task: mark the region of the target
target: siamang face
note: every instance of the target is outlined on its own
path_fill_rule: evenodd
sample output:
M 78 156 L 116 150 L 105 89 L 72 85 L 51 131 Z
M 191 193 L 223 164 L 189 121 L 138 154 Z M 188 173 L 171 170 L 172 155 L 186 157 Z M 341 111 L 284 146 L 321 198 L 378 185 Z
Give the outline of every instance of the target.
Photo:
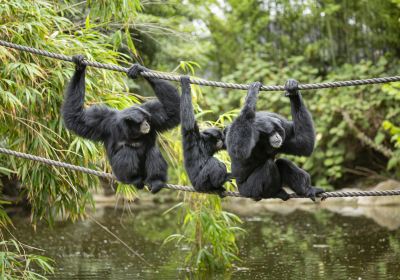
M 268 143 L 272 148 L 276 149 L 281 147 L 285 139 L 285 131 L 281 123 L 281 120 L 273 116 L 268 115 L 264 115 L 256 119 L 255 124 L 256 127 L 261 134 L 262 135 L 266 136 Z
M 150 114 L 145 110 L 139 107 L 132 107 L 126 109 L 121 112 L 122 116 L 121 117 L 121 121 L 120 125 L 124 133 L 129 140 L 133 140 L 138 138 L 141 136 L 149 133 L 151 128 L 150 125 Z
M 269 142 L 272 147 L 277 149 L 281 147 L 285 139 L 285 131 L 279 121 L 275 122 L 272 122 L 273 128 L 274 128 L 272 132 L 268 135 L 269 137 Z
M 206 147 L 210 149 L 210 152 L 214 153 L 218 151 L 226 148 L 225 143 L 225 137 L 224 133 L 220 129 L 214 128 L 208 128 L 210 129 L 206 129 L 201 132 L 201 136 L 203 140 L 206 144 L 208 146 Z
M 279 132 L 274 132 L 273 134 L 269 135 L 269 141 L 270 145 L 274 148 L 279 148 L 281 147 L 283 143 L 283 139 Z

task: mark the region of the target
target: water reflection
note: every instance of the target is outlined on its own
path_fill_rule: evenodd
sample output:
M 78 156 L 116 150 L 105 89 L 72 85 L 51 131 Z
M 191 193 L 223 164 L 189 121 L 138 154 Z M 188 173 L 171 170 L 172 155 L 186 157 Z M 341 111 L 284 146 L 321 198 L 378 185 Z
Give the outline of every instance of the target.
M 163 239 L 176 231 L 177 220 L 176 213 L 163 214 L 156 207 L 128 214 L 112 208 L 99 209 L 95 215 L 96 219 L 109 228 L 154 266 L 146 266 L 143 262 L 92 221 L 88 220 L 72 224 L 59 221 L 53 229 L 40 225 L 34 233 L 27 219 L 15 217 L 14 222 L 18 230 L 15 235 L 23 242 L 46 250 L 46 254 L 57 260 L 57 272 L 53 279 L 175 279 L 179 278 L 196 279 L 234 279 L 322 279 L 399 279 L 400 243 L 400 230 L 393 224 L 389 227 L 376 224 L 381 219 L 366 217 L 354 214 L 345 216 L 337 213 L 340 206 L 326 205 L 321 207 L 331 207 L 330 211 L 306 204 L 295 207 L 286 204 L 284 213 L 263 210 L 239 213 L 244 220 L 243 226 L 249 233 L 239 241 L 240 257 L 243 261 L 230 271 L 211 274 L 195 272 L 183 265 L 187 249 L 184 244 L 177 246 L 171 244 L 161 247 Z M 381 208 L 375 207 L 370 217 L 381 217 L 383 221 L 392 214 L 394 222 L 399 219 L 398 207 L 387 207 Z M 240 206 L 253 211 L 262 206 L 254 203 L 250 206 Z

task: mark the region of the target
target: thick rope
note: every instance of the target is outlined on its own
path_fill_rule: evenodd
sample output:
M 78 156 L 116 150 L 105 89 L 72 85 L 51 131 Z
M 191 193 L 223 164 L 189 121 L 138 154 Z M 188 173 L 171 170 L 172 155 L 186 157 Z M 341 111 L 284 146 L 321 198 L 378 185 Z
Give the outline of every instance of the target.
M 53 160 L 25 153 L 15 151 L 0 147 L 0 153 L 17 157 L 30 160 L 39 162 L 48 165 L 69 169 L 105 178 L 110 179 L 116 179 L 115 176 L 109 173 L 98 171 L 91 169 L 62 162 Z M 384 191 L 362 191 L 340 192 L 325 192 L 316 196 L 323 200 L 327 198 L 340 197 L 348 197 L 371 196 L 395 196 L 400 195 L 400 190 L 386 190 Z M 198 192 L 193 187 L 187 186 L 183 186 L 170 184 L 166 184 L 165 188 L 182 191 L 191 192 Z M 226 191 L 222 194 L 226 196 L 239 197 L 244 197 L 240 193 L 231 191 Z M 298 194 L 291 193 L 289 198 L 305 198 L 304 196 L 296 195 Z M 212 194 L 217 194 L 212 192 L 201 192 L 203 193 Z
M 98 171 L 91 169 L 66 163 L 49 159 L 33 155 L 15 151 L 3 148 L 0 147 L 0 153 L 1 153 L 13 156 L 30 160 L 39 162 L 45 164 L 58 167 L 69 169 L 85 173 L 92 175 L 109 179 L 115 179 L 115 177 L 111 174 L 104 172 Z
M 387 83 L 398 81 L 400 81 L 400 76 L 394 76 L 390 77 L 386 77 L 366 79 L 342 81 L 328 82 L 320 83 L 300 84 L 298 88 L 307 90 L 312 89 L 333 88 L 340 87 L 364 85 L 370 84 Z M 72 57 L 61 54 L 58 54 L 50 52 L 29 47 L 0 40 L 0 45 L 6 47 L 49 57 L 70 62 L 73 62 Z M 201 79 L 190 78 L 190 83 L 207 86 L 245 90 L 248 90 L 249 85 L 245 84 L 228 83 Z M 176 81 L 180 81 L 180 76 L 153 71 L 149 71 L 141 72 L 140 74 L 145 77 L 157 78 L 167 80 Z M 85 60 L 84 63 L 88 66 L 127 73 L 128 69 L 120 66 L 100 63 L 98 62 Z M 285 86 L 276 86 L 278 85 L 267 86 L 263 85 L 260 90 L 265 91 L 283 91 Z

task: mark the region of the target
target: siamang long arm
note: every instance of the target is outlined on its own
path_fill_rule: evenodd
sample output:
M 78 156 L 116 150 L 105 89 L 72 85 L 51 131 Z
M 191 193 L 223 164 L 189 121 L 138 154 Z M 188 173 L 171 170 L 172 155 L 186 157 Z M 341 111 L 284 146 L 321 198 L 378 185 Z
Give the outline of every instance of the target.
M 160 132 L 176 127 L 180 122 L 180 98 L 177 89 L 170 83 L 166 81 L 159 79 L 155 78 L 145 77 L 153 89 L 156 96 L 157 96 L 158 100 L 154 100 L 146 102 L 141 106 L 148 111 L 151 115 L 151 124 L 156 131 Z M 142 72 L 147 70 L 146 68 L 138 64 L 134 64 L 128 71 L 128 76 L 134 79 Z
M 250 157 L 252 151 L 258 140 L 259 135 L 254 123 L 255 121 L 257 96 L 262 83 L 256 82 L 251 84 L 246 98 L 245 103 L 239 115 L 231 125 L 228 132 L 227 139 L 227 149 L 229 154 L 233 159 L 244 160 Z
M 93 106 L 87 109 L 84 109 L 85 90 L 85 70 L 86 66 L 82 64 L 83 56 L 75 56 L 74 60 L 76 64 L 76 69 L 74 74 L 70 81 L 65 94 L 65 99 L 62 108 L 62 114 L 66 128 L 71 130 L 81 137 L 97 141 L 104 140 L 108 134 L 109 123 L 115 115 L 115 111 L 105 106 Z
M 180 116 L 181 120 L 182 133 L 186 134 L 188 132 L 192 132 L 200 139 L 200 132 L 196 121 L 195 120 L 194 110 L 193 108 L 190 83 L 190 78 L 187 76 L 182 76 L 181 79 L 181 85 L 182 91 L 181 100 L 180 104 L 181 108 Z
M 312 116 L 305 106 L 301 95 L 298 89 L 298 83 L 294 80 L 288 80 L 285 86 L 287 91 L 286 95 L 290 97 L 291 106 L 292 122 L 288 122 L 286 128 L 286 138 L 280 150 L 283 153 L 301 156 L 310 156 L 313 151 L 315 143 L 315 131 Z
M 154 91 L 154 92 L 158 99 L 158 101 L 150 101 L 143 106 L 151 113 L 152 117 L 151 121 L 155 129 L 160 132 L 173 128 L 180 123 L 180 98 L 177 89 L 170 83 L 166 81 L 158 79 L 152 78 L 147 78 Z

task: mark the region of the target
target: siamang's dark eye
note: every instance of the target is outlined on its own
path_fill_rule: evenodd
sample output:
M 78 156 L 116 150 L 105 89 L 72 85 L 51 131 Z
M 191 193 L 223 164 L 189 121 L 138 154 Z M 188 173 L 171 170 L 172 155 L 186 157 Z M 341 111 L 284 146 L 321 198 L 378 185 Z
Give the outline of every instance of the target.
M 129 118 L 125 118 L 127 119 L 124 119 L 125 123 L 129 125 L 136 125 L 139 123 L 137 121 Z

